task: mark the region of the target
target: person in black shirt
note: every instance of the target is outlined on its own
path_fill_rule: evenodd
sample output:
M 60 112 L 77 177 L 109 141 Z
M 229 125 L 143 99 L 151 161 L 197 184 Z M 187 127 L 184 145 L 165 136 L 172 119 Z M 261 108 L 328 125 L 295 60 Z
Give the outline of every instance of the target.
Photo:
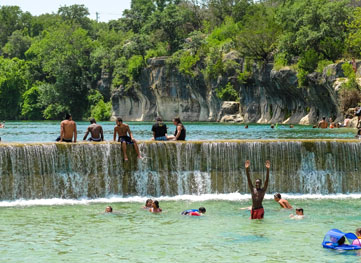
M 164 124 L 161 117 L 157 117 L 156 120 L 157 122 L 152 126 L 153 138 L 151 139 L 158 141 L 166 141 L 168 140 L 167 133 L 167 128 L 166 124 Z
M 168 136 L 168 140 L 185 140 L 186 136 L 186 130 L 179 117 L 177 117 L 173 119 L 174 126 L 175 125 L 176 125 L 176 129 L 174 135 Z

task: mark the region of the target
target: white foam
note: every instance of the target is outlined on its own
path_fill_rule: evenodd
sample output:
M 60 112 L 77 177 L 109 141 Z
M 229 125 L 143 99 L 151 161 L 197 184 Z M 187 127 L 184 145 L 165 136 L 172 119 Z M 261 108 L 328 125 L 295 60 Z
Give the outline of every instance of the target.
M 229 194 L 215 194 L 193 195 L 182 195 L 170 197 L 169 196 L 153 197 L 149 196 L 147 197 L 135 196 L 131 197 L 111 196 L 107 198 L 89 199 L 85 198 L 81 199 L 62 199 L 58 198 L 48 199 L 25 200 L 21 199 L 12 201 L 0 201 L 0 207 L 32 206 L 42 206 L 65 205 L 87 205 L 95 203 L 144 203 L 149 198 L 155 199 L 161 201 L 182 201 L 201 202 L 213 200 L 216 201 L 236 201 L 241 202 L 250 201 L 250 194 L 231 193 Z M 361 193 L 356 194 L 332 194 L 328 195 L 314 194 L 282 194 L 282 198 L 293 199 L 321 199 L 319 200 L 328 199 L 361 199 Z M 268 193 L 265 197 L 266 200 L 273 200 L 273 195 Z

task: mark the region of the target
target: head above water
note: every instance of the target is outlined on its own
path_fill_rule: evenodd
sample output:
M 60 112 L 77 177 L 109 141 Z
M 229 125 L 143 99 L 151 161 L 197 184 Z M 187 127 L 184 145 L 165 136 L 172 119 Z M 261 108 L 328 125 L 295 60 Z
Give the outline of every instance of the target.
M 147 199 L 145 205 L 147 207 L 152 207 L 153 201 L 152 199 Z
M 153 208 L 159 208 L 159 203 L 156 199 L 153 203 Z
M 206 213 L 206 211 L 205 207 L 201 207 L 198 209 L 200 214 L 201 212 L 202 214 Z
M 277 201 L 281 199 L 281 194 L 280 193 L 276 193 L 275 195 L 274 193 L 274 199 Z
M 95 122 L 97 121 L 93 118 L 92 118 L 89 120 L 91 124 L 97 123 Z
M 255 185 L 256 189 L 260 189 L 262 185 L 262 180 L 260 179 L 256 179 L 255 181 Z
M 113 210 L 111 206 L 107 206 L 105 210 L 106 213 L 112 213 Z
M 358 237 L 360 237 L 361 235 L 361 228 L 357 228 L 355 232 Z
M 304 211 L 303 208 L 297 208 L 296 210 L 296 214 L 299 215 L 304 215 Z

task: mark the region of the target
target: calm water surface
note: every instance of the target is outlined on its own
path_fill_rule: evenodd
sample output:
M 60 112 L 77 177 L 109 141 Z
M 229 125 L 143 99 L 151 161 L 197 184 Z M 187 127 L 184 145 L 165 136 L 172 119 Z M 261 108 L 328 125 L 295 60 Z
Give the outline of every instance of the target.
M 321 244 L 324 235 L 330 228 L 338 228 L 346 232 L 352 232 L 361 225 L 359 209 L 361 205 L 361 199 L 324 200 L 298 199 L 289 199 L 293 207 L 304 207 L 306 216 L 305 220 L 293 220 L 289 218 L 290 211 L 281 210 L 278 204 L 271 200 L 265 200 L 265 220 L 249 220 L 249 211 L 238 210 L 241 206 L 249 206 L 249 201 L 212 201 L 194 202 L 181 200 L 160 202 L 164 212 L 160 214 L 152 214 L 140 207 L 144 204 L 137 202 L 120 202 L 112 203 L 115 214 L 103 214 L 104 208 L 108 203 L 91 203 L 84 205 L 61 205 L 0 207 L 0 262 L 339 262 L 356 262 L 361 259 L 356 252 L 338 252 L 322 248 Z M 206 217 L 181 216 L 180 212 L 185 209 L 197 208 L 204 205 L 207 209 Z
M 243 124 L 203 123 L 185 123 L 187 131 L 187 140 L 201 140 L 256 139 L 324 139 L 333 139 L 353 139 L 357 130 L 348 128 L 330 129 L 315 129 L 310 126 L 305 126 L 297 125 L 292 129 L 287 125 L 277 125 L 276 129 L 271 129 L 269 125 L 250 124 L 248 129 L 245 129 Z M 53 142 L 60 134 L 60 122 L 51 122 L 49 121 L 35 122 L 22 121 L 24 122 L 6 122 L 5 128 L 0 130 L 0 135 L 3 142 Z M 149 140 L 152 136 L 151 129 L 153 122 L 128 122 L 134 137 L 138 140 Z M 99 122 L 103 127 L 105 140 L 112 140 L 113 136 L 114 122 Z M 83 137 L 89 124 L 88 122 L 77 122 L 78 140 L 82 140 Z M 167 123 L 168 129 L 168 134 L 173 134 L 175 130 L 175 126 L 171 123 Z

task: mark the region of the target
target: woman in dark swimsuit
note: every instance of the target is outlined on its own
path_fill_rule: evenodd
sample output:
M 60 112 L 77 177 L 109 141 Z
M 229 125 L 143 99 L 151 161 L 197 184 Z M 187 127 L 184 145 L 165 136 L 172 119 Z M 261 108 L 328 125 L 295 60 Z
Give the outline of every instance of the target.
M 186 137 L 186 130 L 179 117 L 177 117 L 173 119 L 174 126 L 175 125 L 176 125 L 176 129 L 174 135 L 175 136 L 168 136 L 168 140 L 182 140 L 184 141 Z

